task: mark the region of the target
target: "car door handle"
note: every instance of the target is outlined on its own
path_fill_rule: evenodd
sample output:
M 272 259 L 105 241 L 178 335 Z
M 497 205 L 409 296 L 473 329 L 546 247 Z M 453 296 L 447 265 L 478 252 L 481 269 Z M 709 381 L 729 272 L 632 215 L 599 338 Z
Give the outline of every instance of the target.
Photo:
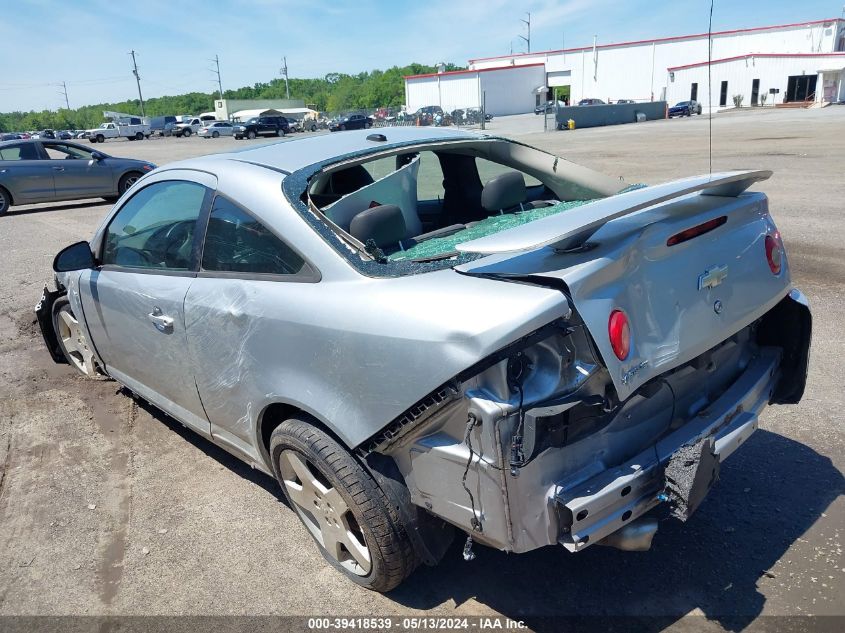
M 65 170 L 65 168 L 60 166 L 54 166 L 52 169 L 55 171 L 59 171 L 61 172 Z
M 148 316 L 150 320 L 159 331 L 164 332 L 172 331 L 174 322 L 173 318 L 166 315 L 162 314 L 160 308 L 156 307 Z

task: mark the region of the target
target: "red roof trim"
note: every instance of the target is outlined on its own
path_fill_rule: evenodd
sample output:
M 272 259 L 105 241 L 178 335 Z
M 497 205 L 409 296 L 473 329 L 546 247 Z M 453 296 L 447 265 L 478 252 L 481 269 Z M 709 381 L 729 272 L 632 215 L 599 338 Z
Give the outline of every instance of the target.
M 841 57 L 845 56 L 845 52 L 833 52 L 829 53 L 757 53 L 747 54 L 731 57 L 712 60 L 712 64 L 734 61 L 742 59 L 755 58 L 782 58 L 805 57 Z M 670 72 L 696 67 L 706 66 L 709 62 L 704 61 L 673 67 L 669 67 L 666 69 Z
M 501 70 L 510 70 L 517 69 L 540 66 L 544 66 L 545 62 L 537 62 L 537 63 L 514 65 L 507 65 L 495 67 L 473 70 L 475 69 L 468 69 L 452 71 L 448 71 L 441 73 L 429 73 L 414 75 L 404 76 L 404 79 L 411 79 L 426 78 L 440 76 L 447 76 L 463 74 L 468 74 Z
M 842 22 L 843 18 L 831 18 L 827 19 L 796 23 L 720 31 L 711 33 L 713 37 L 758 31 L 791 28 L 805 26 L 809 26 L 831 22 Z M 601 49 L 648 44 L 709 37 L 707 33 L 698 33 L 700 34 L 683 35 L 652 39 L 598 45 L 596 49 Z M 533 53 L 526 53 L 478 58 L 468 60 L 470 64 L 477 62 L 501 59 L 506 59 L 563 53 L 578 52 L 592 50 L 593 46 L 575 48 L 546 50 Z

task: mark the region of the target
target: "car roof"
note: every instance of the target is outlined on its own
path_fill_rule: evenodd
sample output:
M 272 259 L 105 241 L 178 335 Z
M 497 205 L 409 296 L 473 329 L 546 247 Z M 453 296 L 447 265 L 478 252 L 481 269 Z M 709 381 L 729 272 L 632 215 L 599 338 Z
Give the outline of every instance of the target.
M 168 167 L 178 167 L 190 168 L 192 164 L 211 166 L 208 163 L 230 160 L 252 163 L 274 169 L 293 172 L 308 166 L 368 150 L 385 150 L 415 143 L 436 142 L 490 138 L 481 134 L 448 128 L 414 127 L 391 127 L 326 134 L 273 143 L 259 147 L 229 153 L 206 156 L 170 164 Z M 372 134 L 383 134 L 387 141 L 367 140 Z

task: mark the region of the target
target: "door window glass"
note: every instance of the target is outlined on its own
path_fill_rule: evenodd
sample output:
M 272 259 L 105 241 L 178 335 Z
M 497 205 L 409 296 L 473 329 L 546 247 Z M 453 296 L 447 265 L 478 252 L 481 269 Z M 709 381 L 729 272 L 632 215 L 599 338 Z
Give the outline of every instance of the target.
M 208 189 L 196 183 L 185 181 L 167 181 L 155 183 L 146 187 L 133 196 L 120 210 L 111 222 L 107 230 L 102 263 L 121 266 L 170 270 L 188 270 L 190 266 L 195 226 Z
M 6 146 L 0 149 L 0 160 L 38 160 L 40 157 L 34 144 L 30 143 L 18 145 Z
M 50 159 L 83 159 L 90 160 L 92 157 L 91 152 L 85 149 L 63 144 L 44 144 L 44 147 Z
M 208 271 L 284 275 L 292 275 L 301 271 L 305 261 L 286 244 L 251 215 L 225 198 L 218 196 L 215 200 L 209 219 L 202 259 L 202 269 Z

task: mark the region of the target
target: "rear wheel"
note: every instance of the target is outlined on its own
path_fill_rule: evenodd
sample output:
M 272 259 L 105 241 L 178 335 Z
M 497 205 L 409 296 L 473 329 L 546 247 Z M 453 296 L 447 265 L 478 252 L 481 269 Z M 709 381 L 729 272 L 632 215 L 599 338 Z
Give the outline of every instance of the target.
M 216 131 L 215 130 L 212 134 L 212 138 L 219 138 L 220 134 Z
M 128 172 L 122 176 L 119 182 L 118 189 L 120 195 L 123 195 L 131 186 L 135 184 L 142 175 L 140 172 Z
M 80 325 L 72 310 L 67 297 L 61 297 L 54 302 L 52 316 L 53 328 L 62 351 L 68 363 L 75 369 L 84 375 L 94 375 L 93 360 L 93 355 L 86 342 Z
M 135 136 L 135 140 L 139 140 L 139 141 L 144 139 L 144 136 L 142 132 L 137 132 Z
M 0 216 L 5 215 L 8 211 L 11 205 L 11 197 L 8 191 L 2 187 L 0 187 Z
M 269 446 L 274 471 L 287 499 L 317 544 L 321 553 L 331 565 L 354 582 L 372 590 L 385 592 L 394 588 L 415 569 L 417 562 L 409 537 L 396 512 L 377 483 L 352 455 L 328 435 L 303 418 L 292 418 L 284 422 L 272 432 Z

